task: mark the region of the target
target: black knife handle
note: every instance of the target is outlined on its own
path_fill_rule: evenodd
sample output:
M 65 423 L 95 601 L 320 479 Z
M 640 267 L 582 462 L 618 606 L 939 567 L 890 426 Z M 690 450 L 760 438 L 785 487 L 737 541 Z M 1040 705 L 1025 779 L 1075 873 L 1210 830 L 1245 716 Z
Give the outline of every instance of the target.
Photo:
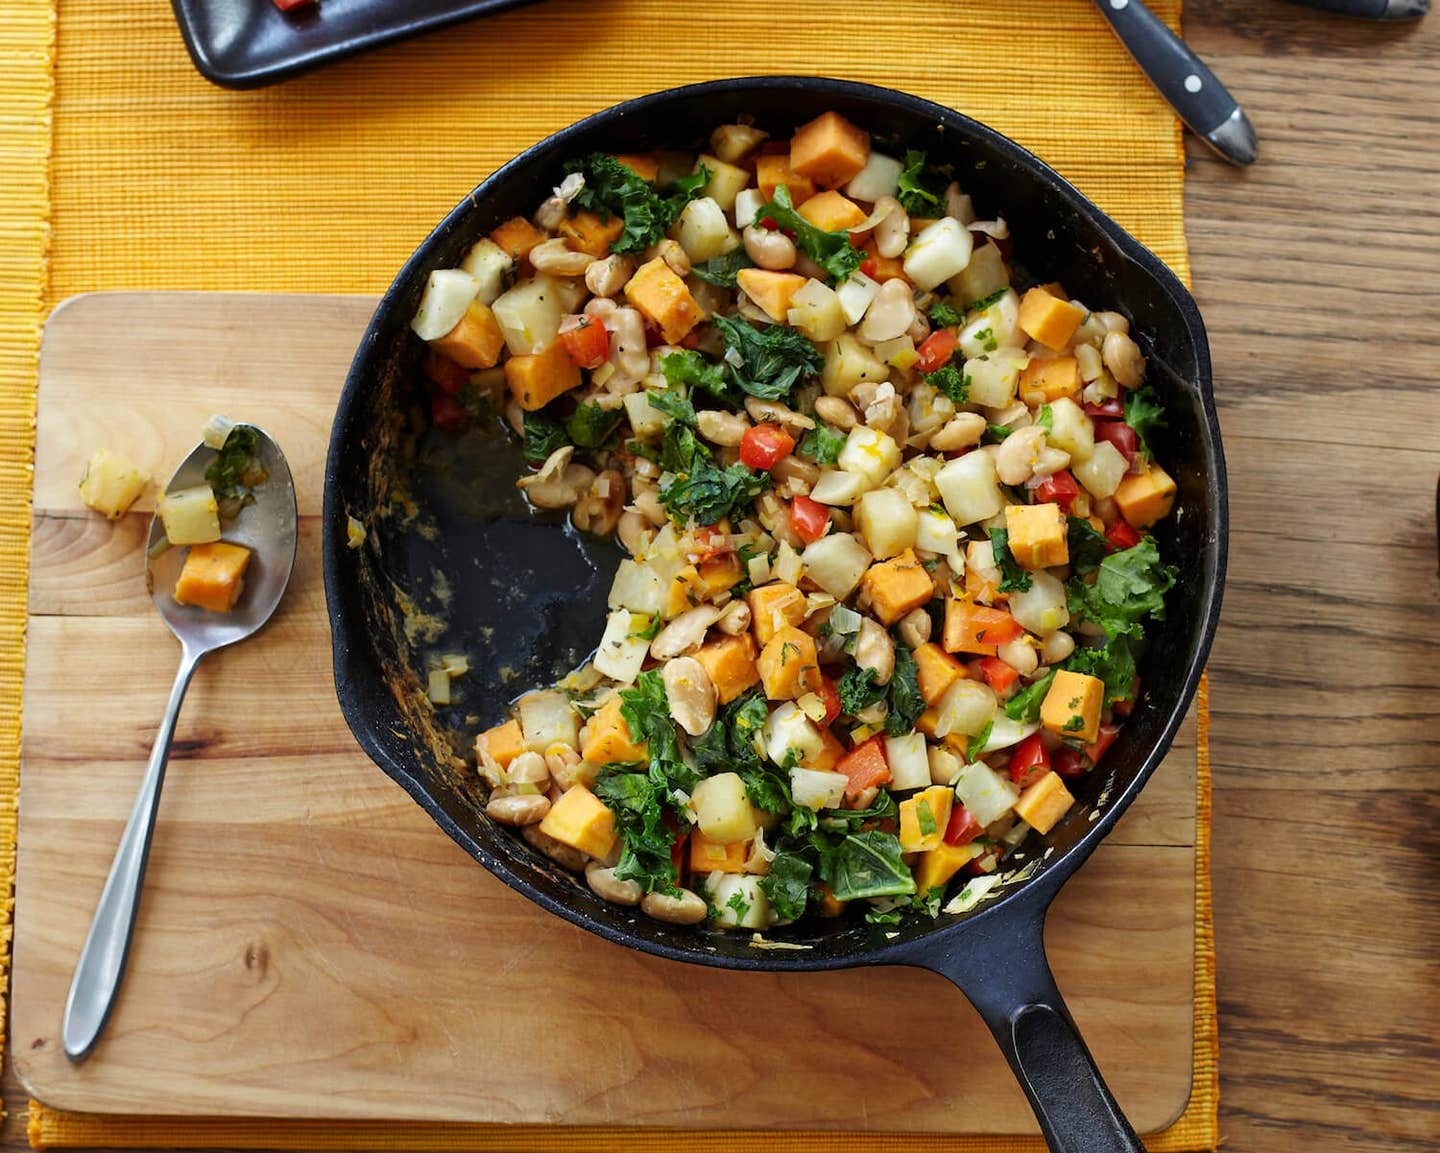
M 1171 104 L 1185 124 L 1226 160 L 1241 166 L 1253 163 L 1259 151 L 1254 131 L 1238 103 L 1203 62 L 1174 33 L 1139 0 L 1096 0 L 1097 4 L 1132 57 Z
M 1393 21 L 1418 19 L 1427 12 L 1430 0 L 1292 0 L 1292 2 L 1345 15 L 1376 20 Z

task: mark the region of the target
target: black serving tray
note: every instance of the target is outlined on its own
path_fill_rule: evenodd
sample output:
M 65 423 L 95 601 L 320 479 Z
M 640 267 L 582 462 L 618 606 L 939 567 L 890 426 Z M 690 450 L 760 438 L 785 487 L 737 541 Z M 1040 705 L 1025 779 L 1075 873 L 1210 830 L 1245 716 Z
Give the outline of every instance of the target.
M 472 18 L 516 7 L 534 0 L 324 0 L 284 14 L 269 0 L 172 0 L 173 9 L 195 66 L 210 81 L 226 88 L 245 89 L 273 84 L 329 62 L 409 36 Z

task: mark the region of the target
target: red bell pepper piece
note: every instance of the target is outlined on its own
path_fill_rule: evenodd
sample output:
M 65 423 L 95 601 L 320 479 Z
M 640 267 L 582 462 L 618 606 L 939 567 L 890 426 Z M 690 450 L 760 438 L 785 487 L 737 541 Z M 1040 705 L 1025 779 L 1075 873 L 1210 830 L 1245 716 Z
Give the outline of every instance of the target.
M 1120 727 L 1117 723 L 1102 723 L 1099 727 L 1096 741 L 1086 747 L 1085 754 L 1093 764 L 1098 764 L 1106 752 L 1117 739 Z
M 610 348 L 610 336 L 602 324 L 588 317 L 583 317 L 577 326 L 563 331 L 560 335 L 566 351 L 573 363 L 581 369 L 596 369 L 608 359 Z
M 839 717 L 842 707 L 836 684 L 831 678 L 822 674 L 820 695 L 825 704 L 826 710 L 822 723 L 827 727 Z
M 1051 755 L 1051 768 L 1064 779 L 1072 779 L 1082 776 L 1085 771 L 1084 757 L 1080 751 L 1068 746 L 1063 746 L 1055 750 Z
M 981 674 L 986 683 L 998 694 L 1004 694 L 1017 682 L 1019 674 L 1015 668 L 998 657 L 985 657 L 977 662 Z
M 975 817 L 965 806 L 957 803 L 952 808 L 946 830 L 943 836 L 945 843 L 956 846 L 962 846 L 974 840 L 984 830 Z
M 744 431 L 739 448 L 740 461 L 747 467 L 759 471 L 768 471 L 793 451 L 796 441 L 776 424 L 759 424 Z
M 932 333 L 918 348 L 914 368 L 923 373 L 935 372 L 950 361 L 958 344 L 958 337 L 953 329 L 943 328 Z
M 846 798 L 854 798 L 869 788 L 887 784 L 892 778 L 885 754 L 882 736 L 877 734 L 850 751 L 837 763 L 835 771 L 846 775 L 849 779 L 845 792 Z
M 1123 402 L 1118 396 L 1099 403 L 1086 402 L 1083 407 L 1086 414 L 1094 418 L 1123 420 L 1124 416 Z
M 824 536 L 829 524 L 829 511 L 827 507 L 806 496 L 800 495 L 795 498 L 791 505 L 789 517 L 792 529 L 807 543 L 812 543 Z
M 1023 790 L 1051 769 L 1051 757 L 1040 733 L 1036 732 L 1017 745 L 1012 752 L 1008 767 L 1011 780 Z
M 1139 543 L 1142 538 L 1138 532 L 1122 519 L 1117 518 L 1106 530 L 1105 538 L 1115 551 L 1127 549 Z
M 1134 429 L 1122 421 L 1100 420 L 1094 423 L 1094 437 L 1097 442 L 1109 442 L 1124 456 L 1128 463 L 1133 463 L 1138 450 L 1138 437 Z
M 1069 470 L 1061 470 L 1039 480 L 1032 490 L 1035 504 L 1056 503 L 1064 511 L 1069 513 L 1072 503 L 1080 494 L 1080 489 L 1077 481 Z

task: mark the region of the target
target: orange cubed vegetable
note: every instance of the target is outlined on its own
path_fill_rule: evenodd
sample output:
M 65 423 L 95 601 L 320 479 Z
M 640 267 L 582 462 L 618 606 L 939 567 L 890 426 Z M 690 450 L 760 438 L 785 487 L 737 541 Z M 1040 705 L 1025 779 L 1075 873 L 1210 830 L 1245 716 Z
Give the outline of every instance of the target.
M 679 344 L 695 325 L 704 319 L 704 311 L 695 300 L 685 283 L 661 258 L 656 257 L 639 268 L 626 285 L 624 291 L 627 300 L 661 329 L 664 339 L 671 344 Z
M 738 555 L 733 553 L 726 554 L 704 561 L 699 565 L 698 572 L 704 596 L 708 599 L 714 599 L 740 582 L 744 574 Z
M 913 550 L 908 548 L 888 561 L 871 565 L 862 579 L 862 584 L 869 592 L 872 610 L 878 619 L 888 627 L 913 610 L 925 604 L 934 596 L 934 584 L 931 576 L 917 558 Z
M 1020 305 L 1018 321 L 1020 328 L 1035 341 L 1058 351 L 1064 348 L 1085 316 L 1085 311 L 1066 300 L 1061 300 L 1040 288 L 1031 288 L 1024 296 Z
M 813 638 L 799 629 L 787 624 L 777 631 L 765 645 L 759 657 L 758 666 L 766 697 L 772 700 L 793 700 L 809 692 L 820 692 L 823 684 L 818 662 L 817 649 Z
M 1069 563 L 1068 548 L 1068 529 L 1065 515 L 1056 502 L 1033 505 L 1009 505 L 1004 509 L 1009 549 L 1017 565 L 1033 571 Z
M 1071 298 L 1068 293 L 1060 282 L 1048 282 L 1040 286 L 1041 290 L 1050 294 L 1058 299 L 1068 302 Z
M 698 568 L 694 565 L 686 565 L 672 578 L 662 615 L 666 620 L 701 604 L 703 588 Z
M 794 296 L 807 282 L 807 278 L 794 273 L 773 271 L 756 268 L 740 269 L 736 276 L 737 283 L 750 299 L 776 323 L 785 323 Z
M 586 253 L 597 258 L 602 258 L 608 254 L 610 246 L 624 231 L 623 217 L 613 216 L 603 222 L 596 213 L 586 210 L 581 210 L 561 223 L 557 233 L 566 240 L 568 246 L 573 250 Z
M 849 779 L 845 791 L 845 796 L 852 799 L 870 788 L 887 784 L 892 778 L 885 755 L 882 735 L 875 735 L 854 748 L 837 763 L 835 771 L 846 775 Z
M 691 831 L 689 839 L 689 865 L 693 873 L 716 872 L 739 874 L 747 872 L 752 841 L 745 840 L 724 844 L 709 840 L 697 828 Z
M 843 914 L 848 902 L 837 898 L 829 887 L 821 884 L 821 895 L 817 910 L 818 914 L 823 917 L 832 918 L 838 917 Z
M 837 113 L 830 110 L 797 130 L 791 141 L 789 164 L 792 171 L 826 187 L 834 187 L 848 182 L 866 166 L 870 152 L 870 135 Z
M 795 586 L 782 582 L 775 582 L 752 590 L 748 598 L 752 616 L 752 625 L 757 641 L 762 645 L 768 643 L 779 628 L 787 625 L 799 626 L 805 618 L 805 597 Z
M 982 853 L 982 846 L 972 842 L 961 845 L 950 845 L 942 840 L 940 844 L 922 854 L 914 869 L 917 893 L 923 895 L 930 893 L 934 889 L 946 885 L 963 866 Z
M 1040 717 L 1042 725 L 1056 735 L 1089 744 L 1097 739 L 1105 692 L 1104 682 L 1095 676 L 1062 669 L 1056 671 L 1055 677 L 1042 703 Z
M 525 412 L 537 411 L 565 392 L 581 385 L 580 371 L 567 352 L 563 341 L 558 339 L 535 354 L 512 356 L 503 363 L 507 387 Z
M 657 158 L 648 154 L 616 154 L 614 158 L 629 168 L 644 181 L 652 183 L 657 179 L 659 166 Z
M 933 642 L 927 642 L 914 650 L 913 654 L 917 665 L 917 676 L 920 692 L 927 705 L 935 706 L 954 682 L 967 676 L 966 671 L 960 662 Z
M 539 244 L 548 238 L 546 234 L 538 229 L 528 220 L 523 217 L 516 216 L 506 221 L 491 232 L 490 238 L 497 246 L 516 260 L 526 257 Z
M 485 754 L 503 769 L 521 753 L 525 751 L 525 744 L 521 727 L 518 720 L 512 719 L 477 735 L 476 748 L 477 761 L 483 764 Z
M 942 844 L 956 793 L 948 785 L 931 786 L 902 802 L 899 807 L 899 839 L 903 852 L 923 852 L 931 850 Z
M 857 204 L 838 191 L 829 190 L 810 197 L 799 210 L 800 215 L 816 227 L 829 232 L 846 231 L 864 223 L 868 214 Z
M 817 189 L 810 179 L 792 171 L 788 154 L 759 155 L 756 159 L 756 180 L 760 192 L 767 202 L 773 200 L 777 188 L 783 186 L 788 188 L 792 203 L 797 207 L 816 194 Z
M 820 734 L 822 745 L 820 753 L 801 762 L 801 767 L 818 771 L 832 772 L 846 753 L 845 747 L 828 727 L 820 727 Z
M 1152 464 L 1145 473 L 1127 475 L 1121 481 L 1114 495 L 1114 500 L 1126 522 L 1136 528 L 1146 528 L 1167 516 L 1173 507 L 1176 494 L 1176 483 L 1162 468 Z
M 705 668 L 716 688 L 719 702 L 725 704 L 736 698 L 760 680 L 754 641 L 747 632 L 734 636 L 722 636 L 703 645 L 692 655 Z
M 1024 631 L 1009 613 L 958 599 L 946 601 L 943 635 L 943 648 L 949 652 L 965 652 L 985 656 L 995 656 L 998 644 L 1015 639 Z
M 576 784 L 554 802 L 539 826 L 541 832 L 596 859 L 606 859 L 615 846 L 614 813 L 582 784 Z
M 243 578 L 251 556 L 249 549 L 222 541 L 191 546 L 174 590 L 174 598 L 178 603 L 196 606 L 215 612 L 228 612 L 233 608 L 243 590 Z
M 1057 773 L 1050 771 L 1025 789 L 1013 807 L 1016 815 L 1042 834 L 1048 833 L 1073 805 L 1074 799 Z
M 431 348 L 461 366 L 471 369 L 491 368 L 496 364 L 505 345 L 504 337 L 497 320 L 488 305 L 476 299 L 469 305 L 465 313 L 450 332 L 431 342 Z
M 646 743 L 635 739 L 621 711 L 623 703 L 618 693 L 609 698 L 591 717 L 587 724 L 581 754 L 585 761 L 596 766 L 611 763 L 648 762 L 648 749 Z
M 1065 397 L 1080 403 L 1082 387 L 1076 357 L 1064 356 L 1050 359 L 1032 358 L 1019 377 L 1019 397 L 1032 408 Z
M 862 247 L 863 256 L 862 269 L 871 279 L 881 283 L 893 279 L 909 279 L 905 276 L 902 258 L 882 256 L 877 250 L 873 240 L 867 242 Z

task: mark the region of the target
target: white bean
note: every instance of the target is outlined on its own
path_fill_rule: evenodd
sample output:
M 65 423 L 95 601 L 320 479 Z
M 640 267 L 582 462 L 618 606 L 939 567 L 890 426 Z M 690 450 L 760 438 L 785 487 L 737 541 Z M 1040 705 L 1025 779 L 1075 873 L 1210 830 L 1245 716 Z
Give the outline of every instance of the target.
M 602 259 L 594 261 L 585 270 L 585 281 L 587 289 L 597 297 L 612 298 L 619 294 L 636 270 L 636 263 L 633 257 L 622 254 L 612 254 Z
M 1043 639 L 1039 656 L 1045 665 L 1054 665 L 1068 658 L 1075 650 L 1075 642 L 1068 632 L 1060 630 L 1050 634 Z
M 886 258 L 898 258 L 908 245 L 910 226 L 909 216 L 896 198 L 889 196 L 882 196 L 875 202 L 873 215 L 886 210 L 886 215 L 876 224 L 873 234 L 877 253 Z
M 1011 486 L 1023 484 L 1034 474 L 1036 464 L 1046 444 L 1045 430 L 1036 425 L 1015 430 L 1001 443 L 995 456 L 996 471 L 1001 482 Z
M 662 675 L 671 718 L 690 736 L 699 736 L 705 733 L 714 722 L 717 702 L 716 688 L 705 668 L 693 657 L 681 656 L 670 660 L 663 666 Z
M 672 620 L 655 636 L 650 648 L 651 655 L 657 660 L 668 660 L 699 648 L 709 627 L 717 621 L 721 613 L 712 605 L 701 605 L 681 613 Z
M 752 614 L 749 605 L 743 600 L 732 600 L 722 611 L 714 626 L 721 632 L 733 636 L 741 634 L 749 630 L 752 620 Z
M 855 646 L 854 659 L 858 666 L 872 670 L 875 674 L 874 683 L 881 685 L 888 684 L 893 674 L 895 661 L 894 643 L 886 630 L 871 618 L 863 616 Z
M 1034 648 L 1023 639 L 1017 639 L 1000 644 L 997 648 L 997 657 L 1013 667 L 1023 677 L 1032 675 L 1038 666 L 1038 658 Z
M 1102 344 L 1102 355 L 1104 363 L 1117 383 L 1126 388 L 1135 388 L 1144 380 L 1145 360 L 1137 344 L 1127 333 L 1112 330 Z
M 868 308 L 857 331 L 859 338 L 867 343 L 873 344 L 896 338 L 905 334 L 915 319 L 916 311 L 910 287 L 902 278 L 894 278 L 884 283 Z
M 902 639 L 912 649 L 917 648 L 929 641 L 932 632 L 933 622 L 928 612 L 923 608 L 916 608 L 900 619 L 898 627 Z
M 519 827 L 538 824 L 550 810 L 550 802 L 543 794 L 526 794 L 494 797 L 487 804 L 486 813 L 492 820 L 502 824 Z
M 535 270 L 553 276 L 570 277 L 583 276 L 594 261 L 593 257 L 586 253 L 571 250 L 564 239 L 556 238 L 541 242 L 531 250 L 528 258 Z
M 625 509 L 617 522 L 617 535 L 623 547 L 633 556 L 639 556 L 648 546 L 654 535 L 649 528 L 649 523 L 643 515 L 632 509 Z
M 632 880 L 623 880 L 616 878 L 614 867 L 606 867 L 592 860 L 585 867 L 585 875 L 587 883 L 593 892 L 608 902 L 631 907 L 640 903 L 643 893 L 640 885 Z
M 708 913 L 708 907 L 703 899 L 690 890 L 680 889 L 673 895 L 654 892 L 645 895 L 641 902 L 641 910 L 654 919 L 673 924 L 692 925 L 704 921 Z
M 957 414 L 930 437 L 930 447 L 936 451 L 947 452 L 978 444 L 986 431 L 987 420 L 981 414 L 964 412 Z
M 815 412 L 820 419 L 844 431 L 854 428 L 858 423 L 857 415 L 853 406 L 845 398 L 828 396 L 818 397 L 815 402 Z
M 750 422 L 737 414 L 713 410 L 703 410 L 697 413 L 697 426 L 701 437 L 714 444 L 733 447 L 740 444 L 745 432 L 750 428 Z
M 658 257 L 678 276 L 688 276 L 691 270 L 691 261 L 684 249 L 676 240 L 665 238 L 648 247 L 642 255 L 642 261 L 647 262 Z
M 746 254 L 758 268 L 774 271 L 786 270 L 794 267 L 798 256 L 796 247 L 791 239 L 778 230 L 769 230 L 751 225 L 743 229 L 742 238 Z

